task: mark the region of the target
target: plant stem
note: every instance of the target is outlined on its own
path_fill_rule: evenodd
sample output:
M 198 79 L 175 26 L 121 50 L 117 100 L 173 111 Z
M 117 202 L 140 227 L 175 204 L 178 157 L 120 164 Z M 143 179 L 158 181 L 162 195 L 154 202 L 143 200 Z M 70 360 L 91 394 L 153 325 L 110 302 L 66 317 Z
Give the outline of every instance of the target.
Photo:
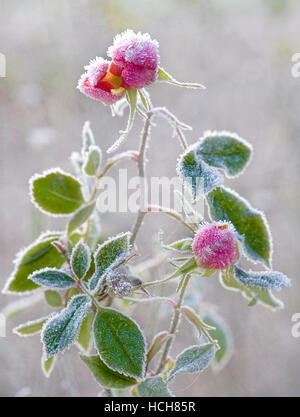
M 185 278 L 180 294 L 178 302 L 174 311 L 174 312 L 169 332 L 170 335 L 168 340 L 166 343 L 159 365 L 157 369 L 156 374 L 160 373 L 163 369 L 165 365 L 166 361 L 167 358 L 173 342 L 175 333 L 176 333 L 181 315 L 181 306 L 184 298 L 184 294 L 188 284 L 191 275 L 189 273 Z
M 143 206 L 144 202 L 144 186 L 143 181 L 145 177 L 145 155 L 146 151 L 147 143 L 149 136 L 151 121 L 153 114 L 151 111 L 147 112 L 147 117 L 145 121 L 142 133 L 141 138 L 139 149 L 138 168 L 138 175 L 140 179 L 140 187 L 141 195 L 140 199 L 141 203 L 140 206 L 135 223 L 132 229 L 132 233 L 130 241 L 130 244 L 133 245 L 136 239 L 139 230 L 142 224 L 144 217 L 146 213 Z

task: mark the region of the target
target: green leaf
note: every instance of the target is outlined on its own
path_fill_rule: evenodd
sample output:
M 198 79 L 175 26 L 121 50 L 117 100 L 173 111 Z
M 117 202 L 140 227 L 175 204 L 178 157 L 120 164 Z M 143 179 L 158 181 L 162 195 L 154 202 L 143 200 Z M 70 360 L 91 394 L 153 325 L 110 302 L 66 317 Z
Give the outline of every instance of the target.
M 33 203 L 43 212 L 50 215 L 69 215 L 78 209 L 84 202 L 80 182 L 70 174 L 67 174 L 58 168 L 54 170 L 48 171 L 41 175 L 34 175 L 30 181 L 30 192 Z
M 35 271 L 47 267 L 53 267 L 60 268 L 66 260 L 51 243 L 60 238 L 62 234 L 49 232 L 42 235 L 29 246 L 19 253 L 15 261 L 15 268 L 11 276 L 8 280 L 4 289 L 4 293 L 27 293 L 40 287 L 27 277 Z
M 14 333 L 20 336 L 29 336 L 37 334 L 41 331 L 43 326 L 47 320 L 49 318 L 47 317 L 42 317 L 44 318 L 37 319 L 18 326 L 13 329 Z
M 212 132 L 205 132 L 204 136 L 197 145 L 195 151 L 198 156 L 209 165 L 215 167 L 223 169 L 228 177 L 234 177 L 241 173 L 249 162 L 252 151 L 252 146 L 247 142 L 236 134 L 224 131 L 218 132 Z
M 173 278 L 181 275 L 185 275 L 187 274 L 198 267 L 198 266 L 194 257 L 191 257 L 191 258 L 178 268 L 169 278 Z
M 92 213 L 93 213 L 96 203 L 97 202 L 93 201 L 92 202 L 77 209 L 73 215 L 68 223 L 67 230 L 68 235 L 70 235 L 73 231 L 77 229 L 88 220 Z
M 128 376 L 139 377 L 143 377 L 145 364 L 145 341 L 144 336 L 137 323 L 127 316 L 116 310 L 109 308 L 102 308 L 97 314 L 94 323 L 94 339 L 97 350 L 101 358 L 109 368 Z
M 90 122 L 88 121 L 87 120 L 84 124 L 82 132 L 82 139 L 83 143 L 82 152 L 84 154 L 89 151 L 89 148 L 93 145 L 95 145 L 95 141 L 93 133 L 90 127 Z
M 185 185 L 187 186 L 193 197 L 195 199 L 199 198 L 202 195 L 207 193 L 211 191 L 215 188 L 223 183 L 224 179 L 223 175 L 217 170 L 211 167 L 201 160 L 201 158 L 196 154 L 197 144 L 196 144 L 189 147 L 183 155 L 179 158 L 177 166 L 177 172 L 179 177 L 183 180 Z
M 197 83 L 184 83 L 180 82 L 175 79 L 162 68 L 159 68 L 158 71 L 157 81 L 167 82 L 168 83 L 181 87 L 191 88 L 195 89 L 199 88 L 204 89 L 206 88 L 202 85 Z
M 235 276 L 241 283 L 247 286 L 252 286 L 262 288 L 274 289 L 278 291 L 286 287 L 290 286 L 290 279 L 282 273 L 277 271 L 270 271 L 252 272 L 254 271 L 247 272 L 240 268 L 234 265 L 234 270 Z
M 185 238 L 187 239 L 182 239 L 167 245 L 163 245 L 166 249 L 170 249 L 181 252 L 185 253 L 190 252 L 192 251 L 192 247 L 193 239 L 191 238 Z
M 137 385 L 137 390 L 140 397 L 173 397 L 173 395 L 170 391 L 166 383 L 162 377 L 160 376 L 152 376 L 154 377 L 149 377 L 144 380 Z
M 97 292 L 103 280 L 108 272 L 113 268 L 117 266 L 127 258 L 129 254 L 130 247 L 129 243 L 130 233 L 129 232 L 125 233 L 122 233 L 105 241 L 102 245 L 99 245 L 94 254 L 95 270 L 94 274 L 89 281 L 90 285 L 90 291 Z
M 268 224 L 263 213 L 251 207 L 250 204 L 236 193 L 224 187 L 219 187 L 208 194 L 207 199 L 209 206 L 210 215 L 213 220 L 220 221 L 230 221 L 242 238 L 246 254 L 254 261 L 258 261 L 269 267 L 271 263 L 272 247 L 272 240 Z
M 145 110 L 149 111 L 150 107 L 149 106 L 149 99 L 147 91 L 143 89 L 138 89 L 139 96 L 143 105 L 145 109 Z
M 91 356 L 87 356 L 81 355 L 81 358 L 86 364 L 94 376 L 97 382 L 102 386 L 106 388 L 117 388 L 122 389 L 136 384 L 138 382 L 134 378 L 127 376 L 121 374 L 109 368 L 101 359 L 98 355 Z
M 64 272 L 55 268 L 46 268 L 33 272 L 28 278 L 37 284 L 40 285 L 51 288 L 69 288 L 75 285 L 75 280 L 71 276 Z
M 275 297 L 269 289 L 246 286 L 236 279 L 235 277 L 233 268 L 230 268 L 221 272 L 220 273 L 220 282 L 224 288 L 233 291 L 240 291 L 246 299 L 250 300 L 249 306 L 255 305 L 257 301 L 258 302 L 265 306 L 274 310 L 283 308 L 283 304 L 280 300 Z
M 161 331 L 163 332 L 160 332 L 154 336 L 151 346 L 148 351 L 147 356 L 146 363 L 149 364 L 149 363 L 152 359 L 160 350 L 166 341 L 168 340 L 169 332 L 165 331 Z
M 42 330 L 42 340 L 44 347 L 44 351 L 47 357 L 55 355 L 56 353 L 64 351 L 73 344 L 78 336 L 82 323 L 88 313 L 91 306 L 91 301 L 89 297 L 85 295 L 77 295 L 72 298 L 65 309 L 63 309 L 60 313 L 55 315 L 47 321 Z
M 80 240 L 73 249 L 71 259 L 71 263 L 72 269 L 75 275 L 80 279 L 84 278 L 88 271 L 90 267 L 91 263 L 91 256 L 89 247 L 81 240 Z
M 174 377 L 179 374 L 184 373 L 192 373 L 202 371 L 207 368 L 214 357 L 216 352 L 215 345 L 207 343 L 202 345 L 189 347 L 182 352 L 177 356 L 174 368 L 171 371 L 168 380 L 172 379 Z
M 81 326 L 78 338 L 77 339 L 77 343 L 82 351 L 86 353 L 90 350 L 92 338 L 93 326 L 93 322 L 95 314 L 93 311 L 89 311 Z
M 54 356 L 47 358 L 46 359 L 44 355 L 43 354 L 41 362 L 41 366 L 43 373 L 45 376 L 45 377 L 49 378 L 54 368 L 56 361 L 57 357 L 55 356 Z
M 63 303 L 61 296 L 57 291 L 53 290 L 46 290 L 44 293 L 45 299 L 48 305 L 54 307 L 61 307 Z
M 215 313 L 211 311 L 207 311 L 203 318 L 206 324 L 210 325 L 211 327 L 215 327 L 215 329 L 209 330 L 209 333 L 212 338 L 218 341 L 219 348 L 216 352 L 215 358 L 212 363 L 212 367 L 214 371 L 218 372 L 222 370 L 226 365 L 229 361 L 232 355 L 233 351 L 233 338 L 232 333 L 230 329 L 224 319 Z
M 135 89 L 131 89 L 126 91 L 126 98 L 129 105 L 130 111 L 126 129 L 125 131 L 120 131 L 121 135 L 117 141 L 107 150 L 107 153 L 111 153 L 118 149 L 125 141 L 133 125 L 134 120 L 136 112 L 137 104 L 137 90 Z
M 190 323 L 196 328 L 200 337 L 203 333 L 203 329 L 210 330 L 212 330 L 212 327 L 202 321 L 199 316 L 192 307 L 186 306 L 182 306 L 181 309 L 182 312 Z
M 102 154 L 101 149 L 97 146 L 93 145 L 91 146 L 90 146 L 87 154 L 85 158 L 86 158 L 83 166 L 83 170 L 86 175 L 91 176 L 96 176 L 100 167 L 102 159 Z

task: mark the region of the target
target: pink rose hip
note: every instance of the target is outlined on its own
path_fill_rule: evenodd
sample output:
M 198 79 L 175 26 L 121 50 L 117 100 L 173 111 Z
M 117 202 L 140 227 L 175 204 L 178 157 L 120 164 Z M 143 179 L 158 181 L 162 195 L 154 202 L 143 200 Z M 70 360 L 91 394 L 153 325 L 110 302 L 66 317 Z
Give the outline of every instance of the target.
M 192 245 L 193 252 L 198 266 L 208 269 L 225 269 L 235 264 L 239 258 L 239 251 L 237 237 L 233 227 L 230 223 L 222 222 L 203 225 L 196 233 Z

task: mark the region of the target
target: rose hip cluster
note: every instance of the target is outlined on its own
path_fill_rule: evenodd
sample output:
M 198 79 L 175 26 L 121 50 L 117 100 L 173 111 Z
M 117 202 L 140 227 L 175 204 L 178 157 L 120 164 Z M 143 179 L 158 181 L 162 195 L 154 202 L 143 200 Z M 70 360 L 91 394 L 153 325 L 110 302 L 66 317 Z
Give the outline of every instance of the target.
M 121 34 L 117 35 L 112 46 L 109 47 L 107 53 L 111 60 L 109 61 L 99 57 L 92 61 L 85 68 L 86 71 L 79 80 L 78 87 L 81 92 L 90 97 L 100 101 L 106 105 L 111 105 L 117 101 L 125 95 L 126 90 L 143 88 L 145 86 L 154 83 L 157 77 L 159 59 L 158 42 L 151 39 L 149 34 L 135 34 L 132 30 L 127 30 Z
M 237 236 L 232 224 L 224 222 L 216 222 L 209 224 L 203 225 L 197 232 L 195 235 L 192 246 L 193 252 L 198 266 L 208 269 L 225 269 L 235 264 L 239 258 L 239 250 Z

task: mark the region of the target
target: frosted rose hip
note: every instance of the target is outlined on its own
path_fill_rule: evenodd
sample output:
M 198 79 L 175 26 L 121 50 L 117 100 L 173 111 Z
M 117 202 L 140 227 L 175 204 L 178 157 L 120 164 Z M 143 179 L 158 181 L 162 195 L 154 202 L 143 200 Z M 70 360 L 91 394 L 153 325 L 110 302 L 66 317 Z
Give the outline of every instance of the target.
M 123 80 L 119 77 L 109 72 L 109 68 L 110 62 L 101 58 L 96 58 L 95 60 L 91 61 L 89 65 L 85 67 L 86 73 L 83 74 L 79 81 L 78 85 L 78 89 L 84 94 L 94 99 L 98 100 L 102 102 L 106 105 L 110 105 L 114 103 L 124 96 L 125 92 L 125 88 L 120 88 Z
M 229 223 L 219 222 L 217 223 L 207 224 L 201 227 L 196 233 L 193 242 L 192 247 L 195 258 L 198 265 L 203 268 L 214 269 L 225 269 L 235 264 L 239 257 L 239 251 L 237 238 L 233 226 Z
M 151 39 L 150 34 L 135 34 L 132 30 L 127 30 L 121 34 L 117 35 L 112 46 L 108 50 L 108 56 L 112 58 L 111 72 L 122 77 L 123 81 L 122 86 L 127 89 L 134 88 L 141 88 L 152 83 L 156 80 L 159 60 L 158 43 L 157 41 Z

